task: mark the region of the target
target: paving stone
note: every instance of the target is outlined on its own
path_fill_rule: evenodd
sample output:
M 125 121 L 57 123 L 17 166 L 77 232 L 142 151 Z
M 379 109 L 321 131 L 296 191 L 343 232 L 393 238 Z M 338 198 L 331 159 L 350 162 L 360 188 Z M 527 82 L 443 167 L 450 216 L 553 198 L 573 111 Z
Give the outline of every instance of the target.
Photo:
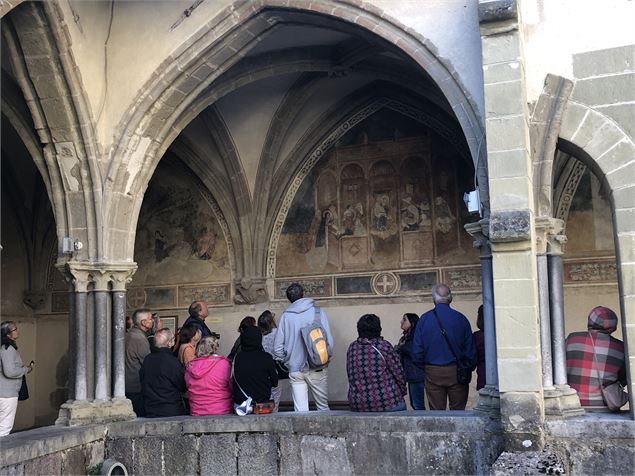
M 229 476 L 238 474 L 237 459 L 237 449 L 236 434 L 232 433 L 217 433 L 219 434 L 201 435 L 199 441 L 200 469 L 202 475 L 210 475 Z
M 257 476 L 271 475 L 273 476 L 278 474 L 278 467 L 277 462 L 278 456 L 278 452 L 275 435 L 267 434 L 238 434 L 238 474 L 242 476 L 259 475 Z

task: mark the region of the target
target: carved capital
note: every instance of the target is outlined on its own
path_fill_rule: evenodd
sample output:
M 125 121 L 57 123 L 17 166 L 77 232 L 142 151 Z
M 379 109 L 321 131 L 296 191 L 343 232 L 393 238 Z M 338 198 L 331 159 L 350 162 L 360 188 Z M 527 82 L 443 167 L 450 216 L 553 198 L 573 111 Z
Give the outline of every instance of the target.
M 489 238 L 489 219 L 481 219 L 480 221 L 473 223 L 466 224 L 464 227 L 467 233 L 474 238 L 473 245 L 474 247 L 479 249 L 481 254 L 481 258 L 491 257 L 491 244 Z
M 563 254 L 567 238 L 564 232 L 564 221 L 560 219 L 548 217 L 539 217 L 535 220 L 536 242 L 537 254 L 540 255 L 548 254 L 553 255 L 559 255 Z
M 130 282 L 132 276 L 137 268 L 136 263 L 92 263 L 70 261 L 64 264 L 63 270 L 63 274 L 71 276 L 75 291 L 78 292 L 86 292 L 90 283 L 94 283 L 95 291 L 108 291 L 110 281 L 114 290 L 125 290 L 126 283 Z

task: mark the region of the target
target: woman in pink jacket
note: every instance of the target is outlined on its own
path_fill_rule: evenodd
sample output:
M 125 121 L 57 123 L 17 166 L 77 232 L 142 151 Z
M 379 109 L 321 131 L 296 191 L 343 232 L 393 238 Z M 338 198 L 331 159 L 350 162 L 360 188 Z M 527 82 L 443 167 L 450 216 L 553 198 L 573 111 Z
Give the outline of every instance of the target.
M 191 414 L 195 416 L 214 415 L 232 413 L 233 408 L 232 403 L 231 363 L 227 358 L 216 354 L 219 347 L 219 340 L 214 337 L 205 337 L 199 342 L 196 348 L 196 358 L 190 362 L 185 371 L 185 379 L 188 390 Z

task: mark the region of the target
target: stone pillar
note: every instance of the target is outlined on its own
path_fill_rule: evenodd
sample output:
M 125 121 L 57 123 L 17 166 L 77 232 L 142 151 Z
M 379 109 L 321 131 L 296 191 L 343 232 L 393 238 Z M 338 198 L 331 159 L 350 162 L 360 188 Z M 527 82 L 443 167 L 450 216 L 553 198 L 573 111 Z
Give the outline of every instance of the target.
M 485 344 L 486 378 L 486 386 L 479 391 L 479 402 L 477 410 L 481 411 L 498 413 L 500 407 L 498 387 L 498 378 L 495 319 L 494 290 L 491 247 L 487 235 L 489 228 L 489 220 L 485 219 L 475 223 L 469 224 L 465 226 L 466 231 L 475 238 L 474 246 L 480 249 L 480 254 L 483 309 L 483 317 Z
M 495 303 L 498 376 L 501 421 L 508 451 L 539 450 L 544 447 L 544 409 L 538 308 L 537 275 L 533 227 L 535 202 L 533 196 L 532 171 L 529 153 L 529 113 L 527 106 L 522 48 L 515 0 L 503 0 L 495 2 L 480 0 L 479 11 L 485 95 L 487 157 L 489 178 L 490 216 L 488 237 L 491 244 Z
M 576 392 L 566 385 L 566 358 L 564 350 L 564 310 L 561 255 L 562 245 L 567 239 L 562 234 L 564 226 L 563 220 L 541 217 L 536 219 L 536 243 L 538 274 L 542 361 L 543 373 L 543 385 L 545 404 L 545 413 L 549 418 L 573 416 L 583 414 Z M 560 272 L 555 272 L 552 253 L 558 253 Z M 559 357 L 555 356 L 558 348 Z
M 110 396 L 107 368 L 108 370 L 107 356 L 108 358 L 108 316 L 109 292 L 109 278 L 107 275 L 97 274 L 94 278 L 95 285 L 94 290 L 94 355 L 94 392 L 95 400 L 105 400 Z
M 119 272 L 112 274 L 112 340 L 113 344 L 112 351 L 112 364 L 113 398 L 125 398 L 125 326 L 126 304 L 126 285 L 130 280 L 131 272 Z
M 73 276 L 75 305 L 71 330 L 74 334 L 71 340 L 74 349 L 71 353 L 74 357 L 70 374 L 74 376 L 74 400 L 67 402 L 61 406 L 57 424 L 73 426 L 94 423 L 98 423 L 135 418 L 130 401 L 125 398 L 125 286 L 137 267 L 134 263 L 114 264 L 99 264 L 70 261 L 60 266 L 69 274 Z M 92 358 L 88 363 L 87 344 L 87 326 L 89 317 L 88 294 L 88 284 L 94 284 L 94 336 Z M 88 372 L 90 368 L 94 369 L 94 400 L 88 400 Z M 109 302 L 112 302 L 112 332 L 108 333 Z M 109 367 L 108 356 L 108 349 L 112 347 L 112 379 L 108 372 Z

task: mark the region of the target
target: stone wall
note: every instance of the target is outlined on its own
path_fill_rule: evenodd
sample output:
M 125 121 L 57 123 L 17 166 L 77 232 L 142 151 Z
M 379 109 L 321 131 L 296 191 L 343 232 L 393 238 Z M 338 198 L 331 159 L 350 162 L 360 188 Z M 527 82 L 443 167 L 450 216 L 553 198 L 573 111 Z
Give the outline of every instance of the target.
M 134 475 L 209 474 L 236 475 L 319 474 L 489 474 L 491 466 L 505 448 L 499 425 L 495 420 L 469 412 L 411 412 L 399 414 L 356 414 L 348 412 L 331 412 L 323 415 L 313 412 L 309 414 L 287 413 L 240 418 L 236 416 L 190 417 L 132 421 L 82 427 L 50 427 L 18 433 L 2 439 L 0 458 L 0 474 L 22 475 L 57 474 L 86 474 L 107 458 L 120 461 Z M 572 474 L 625 474 L 635 456 L 635 423 L 623 415 L 596 414 L 570 420 L 548 421 L 546 425 L 546 440 L 548 451 L 555 453 Z M 519 454 L 513 460 L 522 462 L 525 455 Z

